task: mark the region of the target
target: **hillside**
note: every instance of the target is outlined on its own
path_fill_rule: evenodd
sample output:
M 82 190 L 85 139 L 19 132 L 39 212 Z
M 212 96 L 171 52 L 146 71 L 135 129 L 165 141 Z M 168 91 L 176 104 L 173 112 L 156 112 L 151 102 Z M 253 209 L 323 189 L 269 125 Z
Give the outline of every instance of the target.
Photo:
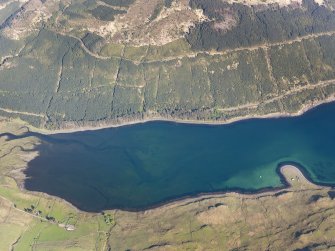
M 222 123 L 245 118 L 298 114 L 316 104 L 334 99 L 335 59 L 335 14 L 333 1 L 307 0 L 293 1 L 285 0 L 251 1 L 153 0 L 148 3 L 141 0 L 80 0 L 73 2 L 65 0 L 2 1 L 0 8 L 0 116 L 20 118 L 35 126 L 52 129 L 109 125 L 151 119 L 162 119 Z

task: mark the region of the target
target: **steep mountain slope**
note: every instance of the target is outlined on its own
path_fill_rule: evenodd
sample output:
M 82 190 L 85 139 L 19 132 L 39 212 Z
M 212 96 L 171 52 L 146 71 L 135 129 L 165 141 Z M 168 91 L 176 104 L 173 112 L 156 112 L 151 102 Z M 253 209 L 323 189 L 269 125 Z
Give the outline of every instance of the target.
M 6 1 L 1 5 L 0 14 L 2 22 L 0 29 L 0 115 L 6 117 L 19 117 L 36 126 L 50 128 L 110 125 L 123 122 L 152 119 L 188 120 L 202 122 L 226 122 L 244 118 L 296 114 L 319 103 L 334 99 L 335 59 L 335 17 L 333 1 L 308 0 L 294 1 L 271 0 L 267 2 L 249 1 L 205 1 L 199 0 L 151 1 L 145 4 L 138 0 L 85 1 L 47 0 L 31 0 L 27 1 Z

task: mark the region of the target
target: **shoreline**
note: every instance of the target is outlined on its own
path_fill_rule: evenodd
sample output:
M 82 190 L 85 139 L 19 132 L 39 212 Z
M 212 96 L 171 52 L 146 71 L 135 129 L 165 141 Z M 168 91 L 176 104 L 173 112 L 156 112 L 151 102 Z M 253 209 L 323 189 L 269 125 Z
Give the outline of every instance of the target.
M 99 122 L 92 122 L 97 124 L 97 126 L 91 125 L 75 126 L 66 128 L 56 129 L 51 130 L 44 128 L 40 128 L 34 127 L 28 124 L 26 125 L 29 131 L 49 135 L 62 133 L 62 134 L 79 132 L 90 131 L 94 131 L 103 129 L 123 127 L 128 126 L 147 123 L 152 122 L 168 122 L 180 124 L 200 125 L 211 126 L 216 126 L 227 125 L 232 124 L 238 122 L 256 119 L 274 119 L 295 117 L 300 116 L 309 111 L 318 107 L 319 106 L 335 102 L 335 96 L 316 102 L 312 102 L 306 105 L 303 105 L 301 109 L 296 112 L 292 113 L 286 112 L 278 112 L 261 115 L 254 114 L 254 115 L 236 117 L 226 120 L 202 120 L 190 119 L 168 118 L 160 116 L 152 116 L 148 115 L 141 119 L 136 119 L 127 121 L 113 122 L 102 122 L 98 126 Z
M 293 187 L 290 182 L 284 174 L 283 171 L 284 168 L 288 168 L 293 169 L 305 179 L 307 184 L 312 185 L 319 188 L 331 189 L 335 188 L 335 184 L 329 184 L 320 182 L 316 182 L 311 179 L 310 175 L 305 167 L 300 164 L 296 162 L 290 161 L 278 163 L 275 171 L 280 179 L 281 185 L 277 187 L 266 187 L 258 189 L 252 190 L 250 189 L 232 188 L 210 192 L 206 192 L 190 194 L 173 198 L 168 198 L 151 206 L 136 209 L 128 208 L 116 208 L 106 209 L 106 211 L 111 210 L 116 210 L 135 213 L 158 209 L 159 208 L 172 206 L 183 202 L 186 203 L 190 203 L 195 202 L 201 200 L 217 197 L 217 198 L 231 194 L 236 194 L 239 196 L 255 196 L 274 195 L 279 192 L 284 191 L 287 189 L 292 189 Z M 83 211 L 75 206 L 78 210 Z M 93 211 L 88 213 L 94 213 Z
M 254 189 L 231 188 L 209 192 L 204 192 L 181 195 L 177 197 L 167 198 L 150 206 L 138 208 L 108 208 L 97 211 L 86 211 L 76 206 L 70 202 L 60 197 L 43 192 L 27 190 L 24 185 L 24 182 L 20 184 L 19 188 L 24 192 L 36 195 L 41 195 L 54 198 L 63 202 L 79 212 L 89 214 L 98 214 L 105 211 L 119 211 L 133 213 L 145 213 L 146 211 L 155 210 L 155 209 L 172 207 L 181 204 L 183 205 L 209 199 L 223 197 L 228 195 L 243 196 L 276 196 L 276 194 L 290 189 L 294 192 L 294 187 L 291 183 L 288 177 L 285 176 L 283 169 L 289 169 L 297 174 L 300 178 L 305 179 L 305 184 L 309 186 L 313 186 L 317 189 L 335 189 L 335 184 L 330 184 L 314 181 L 312 179 L 307 169 L 302 165 L 293 161 L 286 161 L 284 162 L 279 162 L 275 170 L 276 174 L 279 176 L 281 185 L 277 187 L 266 187 L 253 190 Z
M 277 187 L 265 187 L 260 189 L 252 190 L 248 189 L 232 188 L 210 192 L 204 192 L 180 195 L 180 196 L 172 198 L 167 198 L 151 206 L 140 208 L 114 208 L 102 209 L 102 211 L 114 210 L 118 210 L 132 212 L 141 212 L 175 204 L 189 199 L 193 201 L 199 199 L 209 198 L 215 196 L 222 196 L 231 193 L 237 193 L 241 195 L 255 195 L 267 193 L 275 193 L 290 188 L 291 185 L 282 172 L 282 166 L 290 165 L 298 169 L 308 182 L 317 186 L 330 188 L 334 188 L 335 184 L 329 183 L 325 183 L 313 181 L 310 174 L 306 168 L 297 162 L 291 162 L 279 162 L 275 170 L 280 179 L 281 185 Z M 296 113 L 287 115 L 275 113 L 279 116 L 273 116 L 273 114 L 269 114 L 262 118 L 268 118 L 293 117 L 298 116 L 320 105 L 324 105 L 335 100 L 330 99 L 325 101 L 311 104 L 305 106 Z M 107 126 L 103 128 L 117 127 L 149 122 L 152 121 L 161 121 L 188 124 L 193 124 L 187 121 L 183 120 L 181 121 L 156 118 L 158 119 L 151 119 L 131 122 L 120 125 Z M 47 194 L 47 193 L 35 191 L 30 191 L 24 188 L 24 181 L 20 188 L 25 192 L 36 194 L 41 194 L 59 199 L 66 202 L 79 211 L 87 213 L 99 213 L 97 212 L 91 212 L 83 210 L 77 207 L 64 199 L 60 197 Z M 261 119 L 261 118 L 252 116 L 244 119 L 235 118 L 233 121 L 227 122 L 217 121 L 219 122 L 205 123 L 197 121 L 194 124 L 211 125 L 215 126 L 222 125 L 244 120 L 255 119 Z M 82 130 L 70 129 L 66 132 L 62 131 L 57 131 L 53 133 L 49 131 L 49 135 L 57 133 L 67 133 L 90 130 L 83 126 Z M 33 130 L 30 132 L 42 133 L 37 127 L 37 131 Z M 94 127 L 92 130 L 96 130 L 103 129 Z M 30 126 L 25 127 L 30 131 Z

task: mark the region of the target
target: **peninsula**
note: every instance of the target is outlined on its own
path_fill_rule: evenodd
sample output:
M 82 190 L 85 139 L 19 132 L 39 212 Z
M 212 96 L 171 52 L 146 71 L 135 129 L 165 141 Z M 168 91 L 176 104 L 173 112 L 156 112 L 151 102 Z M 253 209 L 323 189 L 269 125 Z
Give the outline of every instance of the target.
M 106 210 L 100 213 L 88 213 L 80 211 L 63 200 L 41 193 L 23 191 L 16 185 L 20 183 L 20 168 L 24 167 L 26 161 L 34 157 L 36 153 L 27 151 L 29 147 L 37 143 L 37 137 L 28 137 L 6 142 L 2 136 L 0 140 L 2 146 L 0 166 L 1 178 L 0 193 L 1 213 L 0 236 L 7 235 L 0 244 L 0 249 L 5 250 L 9 247 L 15 250 L 24 250 L 29 246 L 37 250 L 65 250 L 69 248 L 87 250 L 106 250 L 110 249 L 119 250 L 168 250 L 201 249 L 221 249 L 230 250 L 239 249 L 258 250 L 262 249 L 277 250 L 284 246 L 289 250 L 297 250 L 317 248 L 321 250 L 326 250 L 335 245 L 334 239 L 335 191 L 329 187 L 316 185 L 307 180 L 298 168 L 290 165 L 283 166 L 279 169 L 286 183 L 285 187 L 255 194 L 243 194 L 232 192 L 213 195 L 208 195 L 176 201 L 150 210 L 135 212 L 131 212 L 116 210 Z M 21 129 L 11 130 L 2 124 L 0 130 L 20 134 Z M 25 145 L 26 151 L 22 150 L 18 145 Z
M 335 249 L 335 129 L 335 0 L 13 0 L 0 0 L 0 250 L 97 250 L 101 251 L 120 250 L 323 250 Z

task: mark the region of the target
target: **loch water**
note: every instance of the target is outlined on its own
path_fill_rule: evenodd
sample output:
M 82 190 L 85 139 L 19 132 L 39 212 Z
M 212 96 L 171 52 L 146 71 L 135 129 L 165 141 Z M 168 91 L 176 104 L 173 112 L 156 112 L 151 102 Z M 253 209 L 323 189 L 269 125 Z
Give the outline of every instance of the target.
M 139 210 L 185 196 L 221 191 L 234 190 L 253 192 L 263 188 L 279 187 L 283 184 L 276 170 L 280 163 L 295 162 L 302 166 L 310 179 L 318 183 L 335 184 L 335 103 L 329 103 L 313 109 L 298 117 L 266 119 L 253 119 L 220 126 L 187 124 L 167 122 L 152 122 L 99 130 L 45 135 L 34 133 L 43 143 L 36 147 L 40 155 L 29 162 L 25 173 L 27 177 L 25 184 L 26 189 L 43 192 L 63 198 L 82 210 L 96 212 L 107 209 L 116 209 Z

